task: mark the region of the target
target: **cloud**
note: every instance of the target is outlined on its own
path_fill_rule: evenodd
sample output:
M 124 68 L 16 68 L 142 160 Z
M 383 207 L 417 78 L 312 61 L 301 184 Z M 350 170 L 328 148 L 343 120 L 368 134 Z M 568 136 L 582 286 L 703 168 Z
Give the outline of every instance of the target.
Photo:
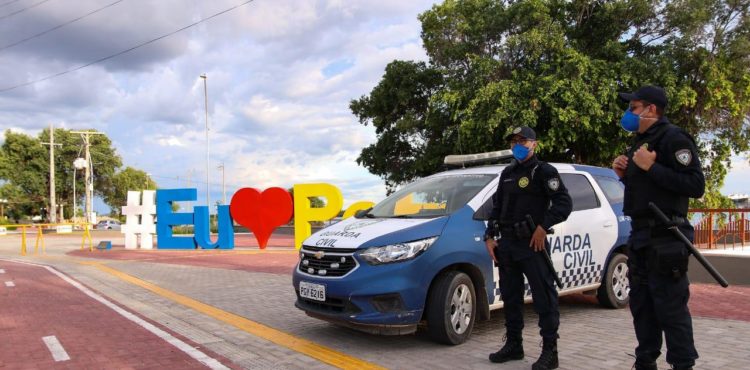
M 221 199 L 219 163 L 224 163 L 228 191 L 241 187 L 291 186 L 295 183 L 327 182 L 340 186 L 347 204 L 359 200 L 378 200 L 385 196 L 383 181 L 355 163 L 361 149 L 376 140 L 373 128 L 360 125 L 348 109 L 349 101 L 369 92 L 379 81 L 387 64 L 394 59 L 426 59 L 419 38 L 420 26 L 416 16 L 433 5 L 431 1 L 302 0 L 256 1 L 170 37 L 108 61 L 31 86 L 0 93 L 0 127 L 36 134 L 51 122 L 63 122 L 67 128 L 95 128 L 108 134 L 126 164 L 147 171 L 163 187 L 187 186 L 188 180 L 204 197 L 206 186 L 206 140 L 203 74 L 206 74 L 209 120 L 211 199 Z M 76 67 L 179 28 L 239 3 L 233 0 L 205 1 L 170 0 L 154 2 L 126 1 L 70 25 L 7 50 L 0 51 L 0 89 Z M 59 24 L 109 3 L 92 0 L 49 2 L 0 23 L 0 47 Z

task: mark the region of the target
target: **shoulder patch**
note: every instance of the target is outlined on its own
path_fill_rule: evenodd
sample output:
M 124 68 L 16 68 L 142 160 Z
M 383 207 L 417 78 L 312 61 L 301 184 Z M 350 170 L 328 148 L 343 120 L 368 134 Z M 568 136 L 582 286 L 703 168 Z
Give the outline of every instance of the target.
M 560 183 L 560 180 L 556 177 L 550 178 L 547 182 L 548 187 L 553 191 L 557 191 L 559 187 Z
M 681 164 L 685 166 L 686 166 L 691 163 L 692 159 L 692 154 L 690 150 L 688 149 L 682 149 L 675 152 L 675 156 L 677 161 Z

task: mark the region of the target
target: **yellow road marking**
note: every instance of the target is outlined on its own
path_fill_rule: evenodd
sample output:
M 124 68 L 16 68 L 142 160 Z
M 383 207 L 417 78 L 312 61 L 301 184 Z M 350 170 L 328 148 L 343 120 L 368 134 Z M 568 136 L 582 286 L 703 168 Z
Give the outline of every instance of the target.
M 99 264 L 91 263 L 95 267 L 114 276 L 134 285 L 139 286 L 165 298 L 169 299 L 199 312 L 226 323 L 251 334 L 292 350 L 306 355 L 333 366 L 343 369 L 386 369 L 377 365 L 337 351 L 325 346 L 320 345 L 308 340 L 294 336 L 248 319 L 168 290 L 110 267 Z

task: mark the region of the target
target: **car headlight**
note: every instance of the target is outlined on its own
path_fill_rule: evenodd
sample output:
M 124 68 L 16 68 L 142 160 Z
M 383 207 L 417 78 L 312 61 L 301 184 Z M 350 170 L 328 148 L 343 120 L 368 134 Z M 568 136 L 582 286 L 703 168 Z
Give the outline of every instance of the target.
M 359 253 L 359 256 L 372 265 L 384 264 L 405 261 L 414 258 L 426 250 L 436 241 L 438 236 L 410 242 L 393 244 L 380 247 L 369 248 Z

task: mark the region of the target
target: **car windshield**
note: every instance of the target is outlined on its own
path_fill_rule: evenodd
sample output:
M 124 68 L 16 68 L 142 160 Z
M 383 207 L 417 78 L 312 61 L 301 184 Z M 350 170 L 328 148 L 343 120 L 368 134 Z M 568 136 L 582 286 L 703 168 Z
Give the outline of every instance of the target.
M 410 184 L 394 193 L 375 206 L 365 217 L 382 218 L 429 218 L 447 215 L 461 208 L 492 180 L 497 175 L 485 174 L 475 174 L 465 175 L 449 175 L 429 177 Z

